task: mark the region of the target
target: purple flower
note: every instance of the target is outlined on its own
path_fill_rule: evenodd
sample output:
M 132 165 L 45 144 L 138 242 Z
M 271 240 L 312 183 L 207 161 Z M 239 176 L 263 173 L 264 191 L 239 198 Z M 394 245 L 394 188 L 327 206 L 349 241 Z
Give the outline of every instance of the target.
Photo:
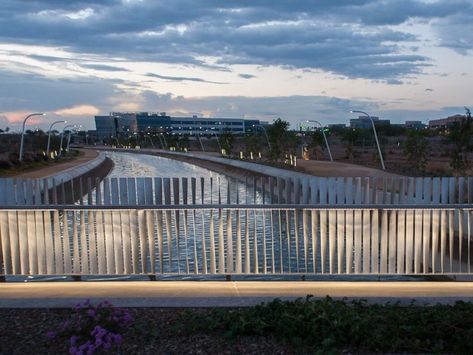
M 97 338 L 95 342 L 95 344 L 97 347 L 101 347 L 99 346 L 103 344 L 103 343 L 102 339 L 98 338 Z
M 69 349 L 69 353 L 72 355 L 74 355 L 78 353 L 78 351 L 76 347 L 72 347 Z
M 58 332 L 51 331 L 47 332 L 47 336 L 46 334 L 47 339 L 52 339 L 56 337 L 57 333 Z
M 76 345 L 78 337 L 74 335 L 72 337 L 71 335 L 70 342 L 71 346 L 75 347 L 74 346 Z
M 122 340 L 122 336 L 119 334 L 115 334 L 114 337 L 114 342 L 117 344 L 121 344 L 123 339 Z
M 94 317 L 96 316 L 96 312 L 95 309 L 92 308 L 88 310 L 87 313 L 89 317 Z
M 103 346 L 105 350 L 109 350 L 112 346 L 112 344 L 107 342 L 103 344 Z

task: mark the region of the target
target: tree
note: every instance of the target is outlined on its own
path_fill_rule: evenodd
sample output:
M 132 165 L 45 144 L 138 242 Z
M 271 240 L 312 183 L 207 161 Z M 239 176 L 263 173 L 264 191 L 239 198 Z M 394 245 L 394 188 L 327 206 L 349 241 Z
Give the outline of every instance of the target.
M 288 122 L 278 118 L 268 127 L 267 132 L 268 137 L 271 144 L 270 154 L 272 160 L 278 160 L 282 158 L 287 154 L 295 154 L 296 150 L 299 140 L 295 133 L 288 131 L 289 126 Z
M 354 149 L 355 145 L 360 138 L 362 133 L 358 130 L 353 128 L 354 129 L 349 129 L 345 131 L 341 139 L 345 142 L 345 148 L 346 158 L 351 159 L 353 163 L 353 161 L 356 156 L 358 156 L 358 152 Z
M 472 141 L 473 128 L 472 123 L 471 111 L 465 107 L 466 113 L 464 117 L 460 122 L 456 122 L 451 128 L 448 134 L 449 139 L 453 142 L 454 148 L 452 153 L 450 165 L 455 171 L 463 172 L 469 167 L 468 152 L 472 150 L 473 146 Z
M 407 138 L 403 144 L 403 153 L 416 171 L 424 175 L 425 173 L 428 160 L 428 150 L 429 146 L 424 131 L 410 130 L 407 133 Z
M 311 132 L 310 136 L 311 140 L 308 146 L 308 148 L 312 149 L 315 153 L 316 158 L 318 161 L 319 157 L 319 149 L 323 151 L 324 151 L 325 147 L 325 139 L 324 139 L 322 131 L 318 130 Z
M 221 147 L 228 153 L 226 154 L 232 154 L 234 140 L 234 136 L 231 132 L 231 131 L 227 129 L 222 132 L 222 133 L 218 139 L 219 139 Z

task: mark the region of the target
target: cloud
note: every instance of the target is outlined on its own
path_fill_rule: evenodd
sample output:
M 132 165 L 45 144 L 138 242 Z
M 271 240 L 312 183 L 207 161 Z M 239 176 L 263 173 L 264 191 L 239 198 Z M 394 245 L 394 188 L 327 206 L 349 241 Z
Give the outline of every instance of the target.
M 250 74 L 246 74 L 242 73 L 237 75 L 240 76 L 238 77 L 245 79 L 251 79 L 256 77 L 257 76 Z
M 65 116 L 92 116 L 97 115 L 101 112 L 100 111 L 97 107 L 90 105 L 77 105 L 79 106 L 68 107 L 70 108 L 65 108 L 57 110 L 54 112 L 56 115 Z
M 123 68 L 118 67 L 102 64 L 81 64 L 82 67 L 92 69 L 102 71 L 117 72 L 124 71 L 122 72 L 127 72 L 130 70 Z
M 215 84 L 227 84 L 223 82 L 221 82 L 209 81 L 201 78 L 191 77 L 170 76 L 166 76 L 152 73 L 147 73 L 146 76 L 165 80 L 176 81 L 188 81 L 199 82 Z
M 426 88 L 425 91 L 428 92 L 433 92 L 434 90 L 430 88 Z
M 469 11 L 449 17 L 435 21 L 433 25 L 433 28 L 439 37 L 441 46 L 450 48 L 451 49 L 462 55 L 467 55 L 473 51 L 473 2 L 470 7 Z
M 6 43 L 47 43 L 65 47 L 76 52 L 97 53 L 107 56 L 122 56 L 128 60 L 153 61 L 194 65 L 209 67 L 208 57 L 214 57 L 213 65 L 217 65 L 224 70 L 231 64 L 248 64 L 289 68 L 307 68 L 321 70 L 349 77 L 382 80 L 399 79 L 407 75 L 417 75 L 429 62 L 429 58 L 414 53 L 412 42 L 420 42 L 406 28 L 395 30 L 388 26 L 403 24 L 409 21 L 433 21 L 441 32 L 442 44 L 463 52 L 471 47 L 471 31 L 462 31 L 458 39 L 454 38 L 459 27 L 471 22 L 466 14 L 471 13 L 471 2 L 467 0 L 437 1 L 409 0 L 389 1 L 385 0 L 297 1 L 272 1 L 268 0 L 246 1 L 231 0 L 223 2 L 212 0 L 193 1 L 189 0 L 135 1 L 76 1 L 72 2 L 39 0 L 28 2 L 5 0 L 0 12 L 1 40 Z M 168 80 L 181 80 L 171 76 Z M 401 44 L 410 42 L 408 47 Z

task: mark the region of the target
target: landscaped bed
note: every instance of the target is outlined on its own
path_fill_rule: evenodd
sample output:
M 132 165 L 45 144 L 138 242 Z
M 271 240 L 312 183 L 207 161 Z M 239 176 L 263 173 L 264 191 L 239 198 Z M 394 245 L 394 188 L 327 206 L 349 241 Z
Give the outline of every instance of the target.
M 260 354 L 333 352 L 404 353 L 473 353 L 473 304 L 459 302 L 453 306 L 443 305 L 427 306 L 369 305 L 364 302 L 346 302 L 327 299 L 315 301 L 310 298 L 291 302 L 274 301 L 264 305 L 246 308 L 196 309 L 146 308 L 117 310 L 107 304 L 99 306 L 86 303 L 77 306 L 75 310 L 59 309 L 54 310 L 38 309 L 0 309 L 0 354 L 18 354 L 69 353 L 116 353 L 128 354 L 183 353 L 256 353 Z M 80 328 L 76 328 L 78 319 L 82 322 Z M 80 349 L 87 339 L 89 345 Z

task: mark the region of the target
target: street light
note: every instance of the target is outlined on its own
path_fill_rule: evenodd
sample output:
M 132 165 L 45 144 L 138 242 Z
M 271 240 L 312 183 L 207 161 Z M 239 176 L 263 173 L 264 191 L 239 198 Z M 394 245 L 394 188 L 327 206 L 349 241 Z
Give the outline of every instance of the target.
M 60 143 L 59 152 L 59 156 L 62 156 L 62 146 L 64 133 L 67 128 L 72 127 L 77 127 L 74 125 L 66 125 L 63 129 L 61 133 Z
M 163 138 L 166 148 L 168 147 L 168 144 L 166 140 L 165 135 L 164 133 L 160 133 L 162 138 Z
M 155 148 L 154 143 L 152 139 L 149 135 L 149 132 L 147 136 L 146 134 L 145 137 L 147 137 L 150 141 L 153 148 Z
M 64 120 L 60 120 L 52 123 L 49 128 L 48 138 L 47 147 L 46 155 L 49 157 L 50 150 L 50 146 L 51 134 L 52 128 L 55 124 L 62 123 L 66 123 L 68 122 Z
M 34 113 L 25 117 L 25 118 L 23 121 L 22 128 L 21 141 L 20 146 L 19 161 L 22 162 L 23 158 L 24 137 L 25 127 L 26 122 L 30 117 L 37 116 L 43 116 L 47 114 L 43 113 Z
M 314 120 L 308 120 L 305 122 L 315 123 L 319 125 L 322 131 L 322 132 L 325 142 L 328 152 L 330 158 L 330 162 L 331 160 L 333 163 L 333 158 L 331 152 L 326 135 L 324 130 L 324 126 L 318 121 Z
M 384 161 L 381 150 L 377 135 L 377 134 L 374 122 L 371 116 L 367 113 L 363 111 L 356 110 L 352 110 L 349 112 L 354 113 L 360 113 L 366 116 L 370 119 L 374 133 L 375 139 L 377 145 L 378 151 L 379 154 L 382 167 L 383 170 L 385 170 L 385 166 Z
M 195 133 L 196 136 L 198 141 L 199 141 L 199 142 L 201 146 L 202 152 L 205 152 L 203 144 L 200 138 L 200 133 Z M 191 133 L 192 135 L 192 130 Z
M 222 151 L 222 147 L 220 143 L 218 135 L 214 132 L 210 132 L 215 135 L 217 142 L 217 143 L 219 147 L 220 151 Z
M 261 128 L 263 131 L 267 140 L 269 150 L 271 150 L 271 147 L 268 135 L 267 134 L 266 129 L 261 125 L 257 125 L 253 124 L 252 126 L 256 128 Z
M 72 132 L 72 130 L 70 130 L 68 135 L 68 139 L 67 144 L 66 151 L 69 152 L 70 143 Z M 83 125 L 79 125 L 79 131 L 80 129 L 82 126 Z M 77 127 L 76 125 L 73 127 Z M 76 132 L 77 134 L 77 129 Z

